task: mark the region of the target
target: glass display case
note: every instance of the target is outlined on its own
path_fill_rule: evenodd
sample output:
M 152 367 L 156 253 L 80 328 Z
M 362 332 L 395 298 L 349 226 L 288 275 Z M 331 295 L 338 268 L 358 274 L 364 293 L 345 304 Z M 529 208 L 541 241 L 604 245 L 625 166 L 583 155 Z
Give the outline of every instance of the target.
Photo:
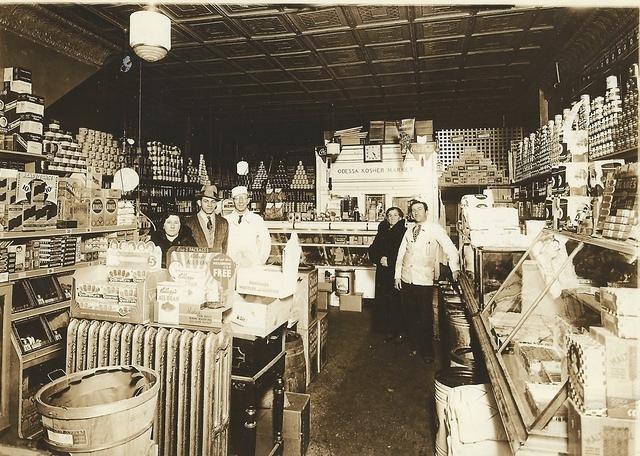
M 364 268 L 375 268 L 368 258 L 368 248 L 375 238 L 377 231 L 363 230 L 353 230 L 334 228 L 320 229 L 309 229 L 295 228 L 294 230 L 282 228 L 269 228 L 272 240 L 272 248 L 269 263 L 280 263 L 282 251 L 292 231 L 297 233 L 302 252 L 301 263 L 319 266 L 339 267 L 346 266 Z
M 500 266 L 495 268 L 495 274 L 486 271 L 489 262 L 494 263 L 484 254 L 484 277 L 495 275 L 498 282 L 480 280 L 484 288 L 484 309 L 478 303 L 475 284 L 464 275 L 460 281 L 485 360 L 502 420 L 514 453 L 539 454 L 569 453 L 567 418 L 569 407 L 567 399 L 571 398 L 571 406 L 587 413 L 602 413 L 583 390 L 584 373 L 591 361 L 584 359 L 589 350 L 584 334 L 602 326 L 617 334 L 616 325 L 601 308 L 601 296 L 612 288 L 637 289 L 637 245 L 627 242 L 619 242 L 544 229 L 505 278 Z M 497 255 L 499 265 L 505 265 L 514 261 L 515 252 L 508 256 Z M 497 291 L 489 290 L 499 285 Z

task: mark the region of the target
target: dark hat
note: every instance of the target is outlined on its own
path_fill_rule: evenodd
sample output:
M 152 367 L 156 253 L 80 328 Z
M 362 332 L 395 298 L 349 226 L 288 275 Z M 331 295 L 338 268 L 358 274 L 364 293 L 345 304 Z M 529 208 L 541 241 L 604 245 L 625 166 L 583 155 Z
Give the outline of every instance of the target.
M 200 198 L 205 197 L 210 198 L 215 200 L 219 200 L 218 195 L 218 190 L 216 186 L 214 185 L 203 185 L 200 192 L 197 196 Z

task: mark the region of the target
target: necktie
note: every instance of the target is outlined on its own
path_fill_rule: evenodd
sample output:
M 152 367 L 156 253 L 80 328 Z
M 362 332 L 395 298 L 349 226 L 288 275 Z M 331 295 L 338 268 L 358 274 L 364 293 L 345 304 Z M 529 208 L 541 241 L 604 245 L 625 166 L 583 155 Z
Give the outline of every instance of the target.
M 420 232 L 420 224 L 416 224 L 413 229 L 413 239 L 414 243 L 416 241 L 418 236 Z
M 213 224 L 210 216 L 207 216 L 207 228 L 210 232 L 212 230 L 213 226 Z
M 238 224 L 240 224 L 242 220 L 243 216 L 244 215 L 239 215 L 238 220 Z

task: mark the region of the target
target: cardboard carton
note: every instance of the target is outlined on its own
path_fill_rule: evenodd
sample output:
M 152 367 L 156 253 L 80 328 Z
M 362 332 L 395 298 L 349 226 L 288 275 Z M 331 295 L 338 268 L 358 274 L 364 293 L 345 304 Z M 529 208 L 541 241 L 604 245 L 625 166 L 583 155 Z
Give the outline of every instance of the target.
M 339 295 L 340 307 L 340 311 L 349 311 L 362 312 L 362 301 L 363 293 L 356 293 L 353 295 L 349 295 L 345 294 Z

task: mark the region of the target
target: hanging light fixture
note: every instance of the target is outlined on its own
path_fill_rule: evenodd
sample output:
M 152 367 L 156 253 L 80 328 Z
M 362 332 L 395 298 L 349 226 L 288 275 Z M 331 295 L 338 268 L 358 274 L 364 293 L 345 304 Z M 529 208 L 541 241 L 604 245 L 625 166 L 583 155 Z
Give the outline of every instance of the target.
M 139 57 L 147 61 L 152 62 L 158 61 L 165 57 L 171 48 L 171 22 L 168 17 L 159 12 L 151 10 L 134 11 L 130 16 L 129 41 L 130 46 Z

